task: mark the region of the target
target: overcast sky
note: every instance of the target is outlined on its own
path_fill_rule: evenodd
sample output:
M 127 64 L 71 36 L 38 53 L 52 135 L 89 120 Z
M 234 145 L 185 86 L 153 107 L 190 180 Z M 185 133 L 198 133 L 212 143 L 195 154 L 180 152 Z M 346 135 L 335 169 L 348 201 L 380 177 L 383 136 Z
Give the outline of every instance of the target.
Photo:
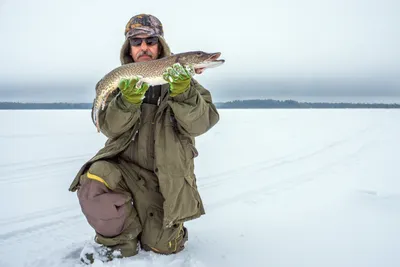
M 193 50 L 201 50 L 209 52 L 220 51 L 227 63 L 216 69 L 209 70 L 196 78 L 209 88 L 219 98 L 258 96 L 267 97 L 286 91 L 286 96 L 324 94 L 332 95 L 365 90 L 369 95 L 371 90 L 382 95 L 400 94 L 400 0 L 240 0 L 164 1 L 86 0 L 0 0 L 0 101 L 89 101 L 93 98 L 94 86 L 101 77 L 112 69 L 120 65 L 119 52 L 124 39 L 124 26 L 131 17 L 139 13 L 150 13 L 158 17 L 164 25 L 165 37 L 175 53 Z

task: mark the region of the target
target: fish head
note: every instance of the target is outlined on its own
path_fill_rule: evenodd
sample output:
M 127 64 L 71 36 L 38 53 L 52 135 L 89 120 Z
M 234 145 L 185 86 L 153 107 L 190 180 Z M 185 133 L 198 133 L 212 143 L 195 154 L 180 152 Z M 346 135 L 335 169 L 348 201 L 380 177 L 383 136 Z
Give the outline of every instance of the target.
M 221 54 L 220 52 L 211 53 L 207 53 L 202 51 L 192 51 L 194 52 L 189 52 L 183 53 L 178 55 L 177 61 L 182 65 L 186 67 L 191 67 L 195 69 L 202 69 L 213 68 L 217 67 L 221 65 L 226 61 L 218 58 L 222 55 Z

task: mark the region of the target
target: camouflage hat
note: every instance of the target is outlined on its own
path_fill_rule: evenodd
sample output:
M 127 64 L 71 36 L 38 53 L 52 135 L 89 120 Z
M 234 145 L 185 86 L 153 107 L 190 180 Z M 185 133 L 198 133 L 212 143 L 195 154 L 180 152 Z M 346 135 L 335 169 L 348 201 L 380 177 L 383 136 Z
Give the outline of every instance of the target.
M 152 36 L 157 36 L 159 40 L 159 44 L 161 45 L 161 51 L 159 57 L 164 57 L 168 56 L 172 54 L 169 46 L 166 41 L 164 37 L 163 25 L 161 23 L 159 19 L 152 15 L 146 14 L 140 14 L 131 18 L 128 22 L 125 27 L 124 36 L 125 34 L 125 40 L 120 51 L 120 58 L 121 64 L 125 64 L 132 63 L 133 61 L 130 51 L 131 48 L 129 40 L 130 37 L 134 37 L 138 35 L 145 34 Z
M 125 32 L 125 37 L 128 38 L 143 34 L 146 34 L 152 36 L 162 36 L 164 35 L 163 28 L 162 24 L 159 19 L 152 15 L 148 14 L 140 14 L 131 18 L 127 24 L 126 23 Z

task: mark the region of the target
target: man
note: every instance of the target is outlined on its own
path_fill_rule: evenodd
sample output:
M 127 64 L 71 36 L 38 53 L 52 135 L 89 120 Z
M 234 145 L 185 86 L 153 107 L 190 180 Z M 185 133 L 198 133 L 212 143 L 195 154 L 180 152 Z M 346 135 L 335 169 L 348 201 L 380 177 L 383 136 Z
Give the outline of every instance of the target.
M 204 134 L 219 121 L 219 115 L 214 105 L 209 91 L 192 78 L 191 72 L 182 68 L 165 70 L 164 77 L 168 84 L 157 86 L 150 86 L 144 83 L 136 89 L 137 78 L 120 80 L 119 88 L 108 99 L 104 110 L 99 113 L 99 124 L 101 132 L 109 138 L 104 147 L 81 168 L 71 185 L 69 190 L 77 193 L 83 214 L 96 233 L 95 240 L 99 246 L 90 251 L 86 249 L 81 253 L 81 260 L 90 264 L 95 257 L 103 256 L 103 260 L 111 260 L 115 257 L 127 257 L 136 255 L 140 248 L 162 254 L 172 254 L 181 251 L 188 238 L 188 230 L 183 225 L 185 221 L 196 219 L 205 213 L 202 201 L 197 188 L 194 170 L 194 158 L 198 155 L 195 145 L 195 137 Z M 164 38 L 163 27 L 160 21 L 152 15 L 141 14 L 131 18 L 125 27 L 125 40 L 120 53 L 121 64 L 153 60 L 171 55 L 170 49 Z

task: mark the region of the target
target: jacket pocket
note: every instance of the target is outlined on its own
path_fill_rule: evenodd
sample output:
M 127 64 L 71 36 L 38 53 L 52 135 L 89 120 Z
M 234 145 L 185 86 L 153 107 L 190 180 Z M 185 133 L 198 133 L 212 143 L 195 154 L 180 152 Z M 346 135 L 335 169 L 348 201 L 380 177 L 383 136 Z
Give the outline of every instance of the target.
M 163 211 L 158 207 L 152 204 L 147 210 L 146 218 L 143 227 L 142 238 L 142 242 L 147 245 L 153 248 L 156 248 L 160 246 L 160 242 L 162 243 L 171 241 L 175 237 L 175 233 L 169 229 L 163 228 Z
M 190 175 L 185 175 L 185 177 L 184 177 L 186 181 L 191 187 L 196 188 L 196 182 L 193 176 L 194 175 L 188 174 Z
M 163 229 L 162 228 L 162 210 L 152 205 L 153 206 L 149 206 L 146 212 L 146 218 L 143 225 L 142 238 L 142 242 L 147 245 L 151 247 L 155 247 L 160 239 L 162 234 Z
M 185 139 L 184 138 L 181 142 L 185 152 L 186 159 L 190 159 L 189 160 L 196 158 L 198 155 L 199 154 L 197 149 L 192 143 Z
M 198 155 L 199 154 L 197 149 L 193 144 L 189 143 L 188 146 L 192 153 L 192 158 L 196 158 Z

